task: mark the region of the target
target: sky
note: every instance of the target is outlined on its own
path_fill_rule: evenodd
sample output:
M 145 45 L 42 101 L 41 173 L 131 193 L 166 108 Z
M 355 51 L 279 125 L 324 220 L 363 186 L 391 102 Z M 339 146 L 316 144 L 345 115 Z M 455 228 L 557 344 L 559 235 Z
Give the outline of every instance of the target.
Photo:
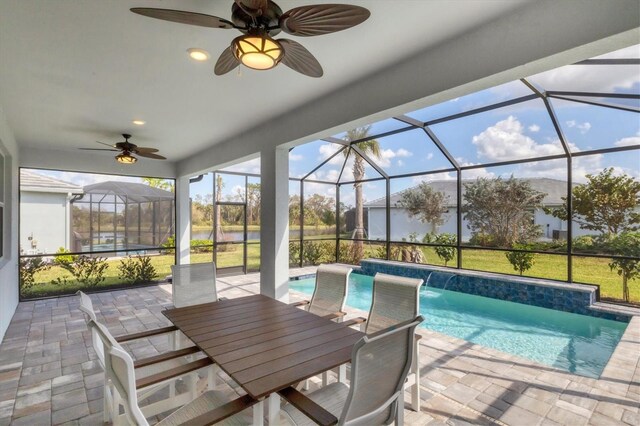
M 536 99 L 434 125 L 430 128 L 460 165 L 467 166 L 560 154 L 564 151 L 542 100 Z M 562 131 L 573 153 L 620 146 L 640 146 L 640 114 L 552 98 L 551 103 Z M 527 79 L 541 91 L 584 91 L 602 93 L 640 94 L 640 65 L 569 65 L 532 76 Z M 381 149 L 380 158 L 371 158 L 390 176 L 452 168 L 449 163 L 421 128 L 377 139 Z M 406 114 L 421 121 L 428 121 L 534 93 L 520 81 L 514 81 Z M 575 182 L 585 182 L 587 173 L 597 173 L 607 167 L 614 167 L 617 173 L 626 173 L 640 180 L 640 149 L 626 152 L 573 157 L 573 177 Z M 567 163 L 565 159 L 492 168 L 482 167 L 463 172 L 463 179 L 482 177 L 514 177 L 567 179 Z M 295 148 L 289 154 L 290 176 L 299 178 L 308 174 L 323 161 L 339 150 L 342 146 L 318 140 Z M 44 174 L 81 185 L 109 179 L 139 181 L 139 178 L 58 172 L 44 172 Z M 344 154 L 340 153 L 308 178 L 336 183 L 345 159 Z M 420 181 L 455 179 L 455 173 L 444 172 L 435 174 L 392 180 L 392 192 L 399 191 L 417 185 Z M 243 198 L 244 177 L 225 174 L 222 199 L 239 201 Z M 406 123 L 390 118 L 371 125 L 370 135 L 407 127 Z M 384 197 L 385 181 L 367 183 L 364 188 L 365 202 Z M 207 174 L 203 180 L 191 185 L 191 198 L 212 192 L 213 183 L 212 174 Z M 315 193 L 335 197 L 335 185 L 305 183 L 305 197 Z M 225 170 L 260 174 L 260 158 L 231 166 Z M 640 44 L 605 55 L 600 58 L 640 58 Z M 588 98 L 589 100 L 630 106 L 640 111 L 640 99 Z M 354 205 L 354 193 L 352 185 L 341 186 L 341 201 L 348 205 Z M 354 153 L 347 160 L 340 182 L 353 180 Z M 365 178 L 381 177 L 372 166 L 366 165 Z M 290 194 L 299 193 L 299 183 L 290 184 Z M 345 133 L 327 136 L 342 138 Z M 249 182 L 258 182 L 254 177 Z

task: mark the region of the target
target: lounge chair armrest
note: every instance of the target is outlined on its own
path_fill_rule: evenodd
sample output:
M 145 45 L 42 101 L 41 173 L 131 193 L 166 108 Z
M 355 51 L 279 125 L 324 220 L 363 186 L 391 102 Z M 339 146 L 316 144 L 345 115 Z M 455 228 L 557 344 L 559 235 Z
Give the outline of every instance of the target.
M 170 326 L 131 334 L 119 336 L 115 337 L 115 340 L 119 343 L 127 342 L 128 341 L 150 337 L 161 334 L 172 332 L 179 329 L 175 326 Z
M 414 340 L 417 341 L 421 340 L 423 336 L 419 334 L 416 333 L 414 336 Z
M 168 370 L 164 372 L 154 374 L 140 379 L 136 381 L 136 388 L 141 389 L 164 381 L 173 378 L 178 377 L 191 372 L 208 366 L 214 363 L 208 358 L 203 358 Z
M 188 421 L 189 426 L 202 426 L 216 424 L 227 418 L 232 416 L 250 407 L 259 402 L 259 401 L 248 395 L 244 395 L 223 405 L 198 416 Z
M 165 361 L 189 355 L 199 352 L 201 350 L 197 347 L 193 346 L 186 348 L 182 349 L 163 353 L 158 355 L 137 360 L 133 363 L 135 368 L 139 368 Z
M 321 316 L 324 318 L 329 319 L 334 319 L 342 317 L 346 315 L 346 312 L 343 312 L 339 311 L 331 314 Z
M 309 304 L 311 302 L 308 300 L 303 300 L 301 301 L 289 303 L 289 306 L 299 307 L 301 306 L 305 306 Z
M 350 327 L 354 325 L 362 324 L 362 323 L 366 322 L 367 319 L 362 317 L 357 317 L 343 322 L 341 323 L 340 324 L 344 326 Z
M 338 420 L 335 416 L 306 396 L 291 386 L 284 389 L 277 392 L 281 395 L 281 396 L 313 421 L 322 426 L 329 426 L 337 424 Z

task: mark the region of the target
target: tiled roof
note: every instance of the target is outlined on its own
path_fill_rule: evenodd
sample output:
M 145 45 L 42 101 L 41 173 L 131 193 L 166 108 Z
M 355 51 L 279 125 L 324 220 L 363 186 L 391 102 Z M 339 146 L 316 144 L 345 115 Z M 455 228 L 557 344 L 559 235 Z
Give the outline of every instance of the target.
M 32 172 L 27 170 L 21 169 L 20 172 L 20 184 L 21 190 L 25 190 L 35 192 L 63 192 L 80 194 L 84 191 L 80 186 L 47 176 Z

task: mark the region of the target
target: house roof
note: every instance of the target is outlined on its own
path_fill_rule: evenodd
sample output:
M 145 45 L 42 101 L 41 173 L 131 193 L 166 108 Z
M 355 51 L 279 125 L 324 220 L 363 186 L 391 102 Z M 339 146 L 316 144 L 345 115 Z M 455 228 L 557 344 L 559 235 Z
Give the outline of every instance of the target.
M 133 202 L 147 202 L 168 200 L 170 201 L 174 200 L 174 193 L 144 184 L 131 182 L 115 181 L 107 181 L 89 185 L 84 187 L 85 194 L 101 194 L 118 196 L 122 201 Z
M 529 182 L 532 188 L 546 194 L 542 203 L 549 206 L 562 205 L 562 197 L 566 197 L 567 191 L 567 181 L 547 178 L 527 178 L 522 180 Z M 456 207 L 457 187 L 457 180 L 440 180 L 436 181 L 427 182 L 433 190 L 444 193 L 448 201 L 448 207 Z M 386 207 L 386 198 L 383 197 L 364 204 L 365 207 L 376 208 L 381 208 Z M 416 187 L 414 187 L 391 194 L 390 200 L 390 204 L 392 208 L 399 202 L 404 192 Z M 462 191 L 463 198 L 465 192 L 464 183 L 475 181 L 475 179 L 462 179 L 463 186 Z
M 20 190 L 23 191 L 35 192 L 54 193 L 65 193 L 82 194 L 84 190 L 80 186 L 64 181 L 22 169 L 20 171 Z

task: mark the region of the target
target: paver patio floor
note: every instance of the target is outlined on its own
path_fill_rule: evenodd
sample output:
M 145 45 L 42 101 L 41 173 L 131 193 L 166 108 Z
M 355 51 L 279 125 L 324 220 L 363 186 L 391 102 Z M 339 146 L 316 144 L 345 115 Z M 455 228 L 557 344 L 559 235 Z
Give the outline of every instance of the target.
M 424 329 L 419 330 L 424 337 L 420 342 L 423 409 L 419 414 L 405 408 L 405 422 L 412 425 L 437 424 L 581 425 L 640 424 L 640 317 L 634 317 L 600 379 L 593 379 L 574 375 L 491 349 Z M 20 303 L 0 347 L 0 425 L 102 424 L 102 374 L 94 354 L 77 296 Z M 171 305 L 170 284 L 92 294 L 92 298 L 99 315 L 115 336 L 163 326 L 169 323 L 160 311 Z M 219 295 L 231 298 L 257 293 L 259 289 L 259 273 L 218 278 Z M 128 348 L 136 358 L 151 356 L 168 348 L 167 338 L 157 337 L 128 344 Z M 227 392 L 243 393 L 241 389 L 230 384 Z M 314 271 L 310 268 L 291 271 L 298 274 Z M 363 313 L 350 309 L 348 318 Z M 298 300 L 302 295 L 291 293 L 291 301 Z

